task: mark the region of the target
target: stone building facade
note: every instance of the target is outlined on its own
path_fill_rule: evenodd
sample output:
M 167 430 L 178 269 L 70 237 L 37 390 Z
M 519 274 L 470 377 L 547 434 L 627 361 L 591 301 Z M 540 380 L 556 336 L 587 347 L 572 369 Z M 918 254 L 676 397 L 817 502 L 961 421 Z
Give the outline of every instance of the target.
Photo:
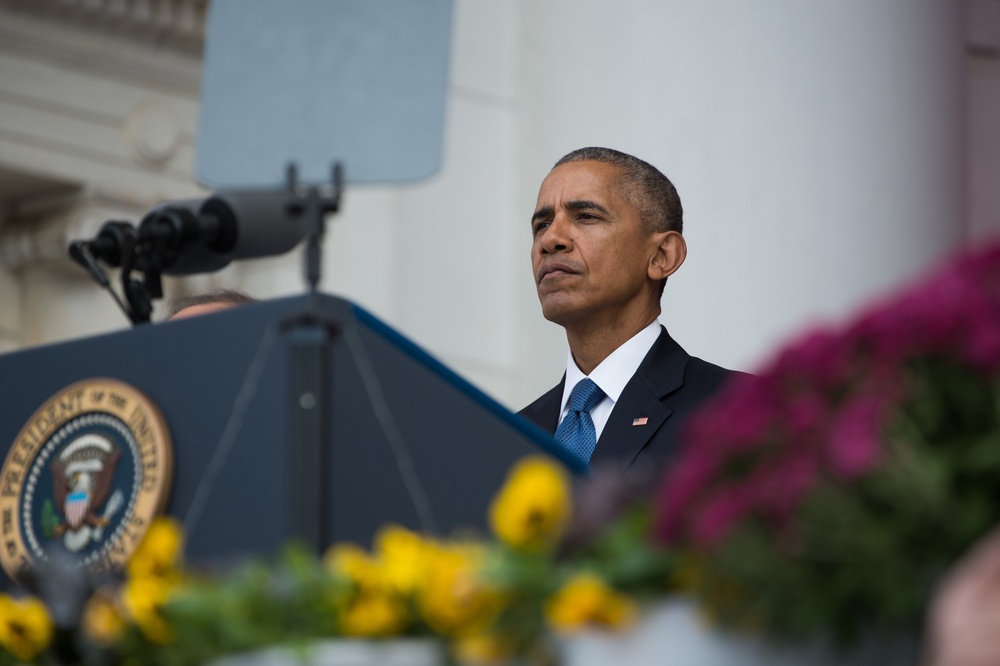
M 996 0 L 831 0 L 805 4 L 792 0 L 693 2 L 686 0 L 534 0 L 495 2 L 456 0 L 443 169 L 429 181 L 408 186 L 349 187 L 342 211 L 327 228 L 323 288 L 358 301 L 511 407 L 523 405 L 557 380 L 566 356 L 562 331 L 541 319 L 530 275 L 528 222 L 538 184 L 557 157 L 581 145 L 607 145 L 632 152 L 662 168 L 677 184 L 686 208 L 689 260 L 667 288 L 663 321 L 690 352 L 734 368 L 752 369 L 783 339 L 818 321 L 833 321 L 965 242 L 990 236 L 1000 225 L 1000 3 Z M 136 221 L 157 202 L 205 195 L 192 178 L 203 36 L 209 0 L 0 0 L 0 353 L 126 327 L 116 306 L 65 253 L 69 240 L 92 236 L 106 220 Z M 233 265 L 218 274 L 166 281 L 168 295 L 234 286 L 266 298 L 302 290 L 300 256 L 296 254 Z

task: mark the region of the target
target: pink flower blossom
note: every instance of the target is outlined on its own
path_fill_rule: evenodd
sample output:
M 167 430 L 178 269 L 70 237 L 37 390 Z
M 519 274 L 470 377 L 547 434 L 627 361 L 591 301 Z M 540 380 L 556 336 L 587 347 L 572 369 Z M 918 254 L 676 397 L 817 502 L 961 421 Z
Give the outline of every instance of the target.
M 789 345 L 756 376 L 741 377 L 729 383 L 717 397 L 691 418 L 674 468 L 666 477 L 660 493 L 660 533 L 670 540 L 690 539 L 703 547 L 723 540 L 739 522 L 754 514 L 784 534 L 786 523 L 820 480 L 848 485 L 875 470 L 886 461 L 883 438 L 893 408 L 909 398 L 913 370 L 936 367 L 913 362 L 932 357 L 992 374 L 1000 372 L 1000 248 L 999 244 L 965 253 L 904 289 L 870 306 L 846 326 L 812 330 Z
M 658 531 L 661 537 L 668 541 L 675 539 L 678 535 L 681 523 L 694 498 L 704 491 L 711 480 L 718 474 L 718 459 L 703 453 L 699 455 L 690 455 L 676 465 L 666 478 L 661 493 L 662 498 Z
M 790 438 L 796 440 L 806 437 L 813 431 L 821 426 L 825 419 L 827 408 L 822 396 L 816 393 L 804 393 L 789 398 L 789 403 L 785 412 L 785 418 L 788 426 L 787 431 Z
M 791 514 L 800 501 L 813 487 L 819 478 L 819 464 L 815 453 L 804 446 L 805 450 L 797 451 L 761 466 L 750 479 L 749 485 L 754 488 L 757 503 L 762 511 L 782 520 Z
M 832 426 L 828 441 L 827 460 L 833 473 L 845 479 L 852 479 L 872 470 L 881 458 L 882 449 L 881 436 L 884 409 L 882 400 L 868 396 L 860 396 L 847 404 L 836 418 Z
M 725 538 L 738 521 L 752 511 L 753 505 L 750 489 L 738 486 L 726 489 L 718 493 L 705 502 L 696 512 L 691 525 L 691 537 L 694 544 L 702 548 L 710 548 L 716 545 Z
M 986 371 L 995 371 L 1000 364 L 1000 323 L 994 316 L 987 321 L 983 321 L 981 325 L 975 326 L 969 333 L 967 343 L 963 351 L 964 356 L 973 366 Z
M 691 430 L 700 441 L 707 442 L 710 450 L 738 450 L 746 448 L 765 436 L 770 428 L 781 420 L 782 402 L 780 394 L 770 385 L 760 378 L 752 376 L 739 376 L 712 401 L 712 409 L 700 411 L 701 416 L 691 421 Z

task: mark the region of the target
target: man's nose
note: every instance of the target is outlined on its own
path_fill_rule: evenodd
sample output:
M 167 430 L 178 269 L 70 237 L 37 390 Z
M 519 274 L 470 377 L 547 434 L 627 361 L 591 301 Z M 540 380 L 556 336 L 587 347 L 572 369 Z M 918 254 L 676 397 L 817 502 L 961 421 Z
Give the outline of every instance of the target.
M 542 234 L 541 243 L 543 253 L 552 253 L 556 252 L 567 251 L 572 248 L 572 239 L 571 226 L 564 215 L 556 215 Z

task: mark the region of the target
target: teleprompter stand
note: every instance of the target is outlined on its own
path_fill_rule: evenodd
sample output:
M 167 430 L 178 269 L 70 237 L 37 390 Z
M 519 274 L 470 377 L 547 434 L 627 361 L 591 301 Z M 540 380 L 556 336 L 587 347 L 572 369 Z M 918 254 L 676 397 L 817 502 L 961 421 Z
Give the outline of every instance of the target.
M 289 388 L 286 401 L 289 455 L 288 486 L 290 492 L 287 519 L 291 532 L 316 552 L 329 544 L 330 536 L 324 526 L 329 523 L 328 510 L 331 499 L 323 471 L 330 463 L 329 431 L 330 410 L 326 409 L 329 393 L 326 369 L 329 364 L 329 345 L 341 332 L 340 324 L 318 308 L 298 313 L 282 323 L 283 334 L 288 346 L 289 360 Z M 288 214 L 306 216 L 309 230 L 304 250 L 304 274 L 310 294 L 317 294 L 321 275 L 322 257 L 322 242 L 327 214 L 335 214 L 339 209 L 343 186 L 343 167 L 337 162 L 332 169 L 329 189 L 313 185 L 302 187 L 298 182 L 296 165 L 287 166 Z

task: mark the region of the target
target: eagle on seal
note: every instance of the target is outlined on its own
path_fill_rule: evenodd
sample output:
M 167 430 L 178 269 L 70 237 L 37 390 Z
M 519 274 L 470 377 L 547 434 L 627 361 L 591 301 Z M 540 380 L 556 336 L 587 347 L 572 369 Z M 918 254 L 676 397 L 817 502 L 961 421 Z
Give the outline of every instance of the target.
M 50 465 L 54 480 L 54 494 L 55 504 L 62 509 L 66 521 L 55 528 L 54 535 L 58 537 L 68 531 L 75 532 L 85 525 L 95 528 L 104 528 L 109 520 L 97 514 L 107 499 L 111 490 L 114 473 L 120 457 L 120 450 L 108 438 L 94 433 L 89 433 L 74 439 Z

